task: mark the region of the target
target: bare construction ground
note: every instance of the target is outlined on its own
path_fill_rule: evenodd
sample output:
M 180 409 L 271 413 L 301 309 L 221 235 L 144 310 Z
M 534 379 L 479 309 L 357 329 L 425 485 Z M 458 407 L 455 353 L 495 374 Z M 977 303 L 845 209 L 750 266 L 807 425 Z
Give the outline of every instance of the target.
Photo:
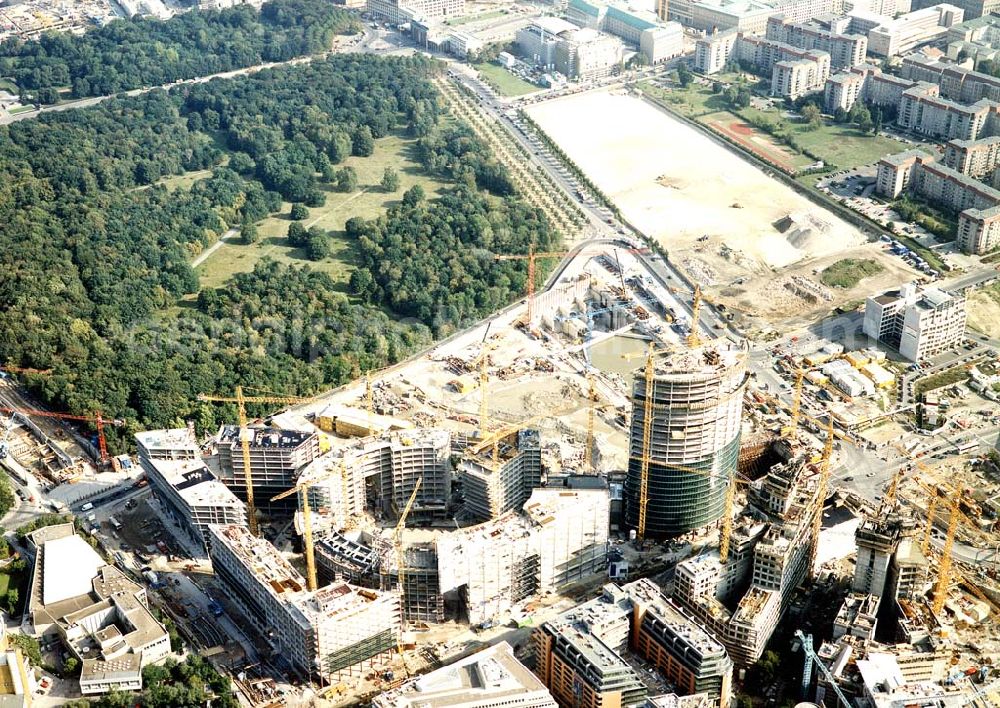
M 529 105 L 527 112 L 619 207 L 629 222 L 664 245 L 673 259 L 694 280 L 708 286 L 708 294 L 754 319 L 744 325 L 763 326 L 828 312 L 834 307 L 913 277 L 912 273 L 850 225 L 680 121 L 633 96 L 618 92 L 592 92 Z M 815 272 L 844 257 L 875 259 L 886 269 L 849 290 L 830 289 L 819 282 Z

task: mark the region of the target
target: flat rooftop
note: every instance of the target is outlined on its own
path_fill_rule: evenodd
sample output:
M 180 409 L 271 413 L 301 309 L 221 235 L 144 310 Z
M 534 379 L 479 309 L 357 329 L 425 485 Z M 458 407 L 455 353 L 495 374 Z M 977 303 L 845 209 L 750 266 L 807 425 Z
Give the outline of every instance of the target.
M 670 378 L 684 376 L 712 376 L 717 375 L 746 361 L 748 349 L 746 342 L 738 345 L 725 341 L 713 341 L 693 349 L 685 348 L 669 352 L 655 361 L 655 374 L 659 377 Z M 634 375 L 641 376 L 641 367 Z
M 519 700 L 548 698 L 551 706 L 557 705 L 539 678 L 516 659 L 508 642 L 503 642 L 408 682 L 396 690 L 384 693 L 373 701 L 374 708 L 446 708 L 450 706 L 501 705 L 508 701 L 518 705 Z M 546 705 L 539 702 L 531 702 L 535 706 Z
M 294 430 L 286 430 L 274 428 L 249 427 L 251 438 L 251 447 L 259 448 L 293 449 L 300 446 L 316 433 Z M 239 442 L 240 427 L 232 425 L 225 425 L 220 430 L 218 438 L 220 443 L 232 443 Z
M 136 441 L 142 446 L 149 450 L 188 449 L 197 452 L 200 448 L 193 430 L 189 428 L 178 428 L 174 429 L 167 429 L 143 431 L 135 434 Z
M 623 590 L 646 603 L 652 612 L 667 625 L 678 636 L 682 638 L 703 656 L 726 653 L 724 646 L 710 635 L 694 618 L 688 615 L 666 598 L 653 582 L 644 578 L 623 586 Z
M 193 507 L 210 505 L 219 506 L 242 507 L 243 503 L 224 485 L 200 459 L 190 460 L 151 460 L 151 463 L 164 480 L 173 487 L 186 503 Z

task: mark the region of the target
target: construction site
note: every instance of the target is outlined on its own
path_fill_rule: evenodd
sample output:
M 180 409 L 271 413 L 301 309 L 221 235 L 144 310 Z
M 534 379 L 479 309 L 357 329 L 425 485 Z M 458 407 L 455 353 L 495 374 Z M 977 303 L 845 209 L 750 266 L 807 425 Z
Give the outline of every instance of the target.
M 387 690 L 410 675 L 467 656 L 485 643 L 506 640 L 524 661 L 538 660 L 533 627 L 546 627 L 610 581 L 652 577 L 673 608 L 708 633 L 736 668 L 752 667 L 773 643 L 784 618 L 801 617 L 816 583 L 840 583 L 845 589 L 832 638 L 840 663 L 821 660 L 835 650 L 817 644 L 818 689 L 850 681 L 863 694 L 867 662 L 885 653 L 903 666 L 914 652 L 932 651 L 946 670 L 925 676 L 951 701 L 990 684 L 996 650 L 990 632 L 1000 594 L 991 577 L 995 546 L 992 507 L 957 492 L 984 489 L 983 464 L 956 463 L 935 472 L 907 455 L 884 463 L 886 487 L 875 499 L 852 490 L 850 470 L 872 447 L 818 402 L 801 358 L 788 390 L 768 391 L 747 342 L 730 336 L 720 312 L 703 312 L 700 291 L 671 286 L 652 254 L 626 241 L 578 246 L 540 293 L 528 292 L 525 302 L 401 365 L 311 400 L 237 393 L 203 399 L 237 403 L 242 419 L 203 441 L 143 433 L 140 455 L 161 460 L 196 455 L 247 508 L 247 538 L 287 564 L 288 583 L 261 581 L 282 613 L 331 586 L 398 600 L 398 627 L 381 618 L 359 630 L 359 641 L 292 662 L 303 676 L 320 675 L 343 686 L 345 676 L 356 676 L 344 700 Z M 638 671 L 636 697 L 678 684 L 662 679 L 672 664 Z M 259 581 L 220 572 L 220 560 L 236 562 L 209 542 L 217 580 L 236 589 Z M 629 342 L 605 370 L 590 350 L 603 341 Z M 245 413 L 251 404 L 284 410 L 256 421 Z M 204 512 L 180 509 L 173 517 L 196 525 Z M 253 603 L 233 608 L 253 620 Z M 951 680 L 974 665 L 976 677 Z M 556 258 L 566 254 L 531 254 L 531 259 Z M 150 476 L 154 492 L 166 483 Z

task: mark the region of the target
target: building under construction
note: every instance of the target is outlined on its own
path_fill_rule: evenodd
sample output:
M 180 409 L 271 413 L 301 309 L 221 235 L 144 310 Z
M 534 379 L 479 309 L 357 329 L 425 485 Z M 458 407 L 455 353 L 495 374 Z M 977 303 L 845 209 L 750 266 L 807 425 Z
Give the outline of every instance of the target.
M 754 483 L 748 495 L 748 521 L 734 527 L 729 557 L 724 564 L 716 553 L 705 554 L 678 564 L 674 596 L 705 625 L 727 648 L 734 662 L 740 666 L 750 666 L 760 658 L 795 590 L 808 577 L 816 541 L 816 521 L 824 506 L 819 498 L 818 470 L 802 455 L 772 468 L 766 476 Z
M 471 446 L 459 465 L 459 475 L 463 485 L 464 515 L 468 520 L 485 521 L 498 518 L 507 512 L 522 508 L 534 489 L 541 486 L 541 449 L 539 431 L 530 429 L 521 429 L 493 441 L 488 441 Z
M 633 382 L 629 464 L 625 488 L 627 524 L 634 529 L 640 526 L 640 502 L 643 468 L 648 466 L 648 499 L 646 503 L 644 536 L 654 538 L 675 537 L 718 521 L 724 511 L 727 486 L 738 465 L 744 389 L 747 381 L 747 344 L 713 342 L 695 349 L 673 353 L 656 363 L 651 388 L 647 392 L 647 377 L 642 369 L 636 372 Z M 648 410 L 651 418 L 649 426 L 644 422 Z
M 398 596 L 340 582 L 312 591 L 307 590 L 306 581 L 282 556 L 270 542 L 254 537 L 245 527 L 212 525 L 209 529 L 212 564 L 217 578 L 246 617 L 269 643 L 273 654 L 289 662 L 295 670 L 308 677 L 317 675 L 327 680 L 344 675 L 370 664 L 379 657 L 397 648 L 401 632 Z
M 248 427 L 245 432 L 249 437 L 249 448 L 250 458 L 249 471 L 256 508 L 268 512 L 272 507 L 287 511 L 294 502 L 269 502 L 272 497 L 294 485 L 300 470 L 320 454 L 319 433 L 258 427 Z M 210 461 L 210 465 L 217 464 L 220 480 L 246 503 L 246 479 L 242 450 L 241 429 L 237 426 L 223 425 L 216 436 L 216 461 Z
M 311 508 L 318 514 L 317 523 L 336 529 L 344 528 L 351 517 L 359 517 L 370 509 L 385 518 L 395 518 L 411 496 L 419 478 L 421 482 L 411 510 L 411 518 L 419 520 L 446 518 L 451 489 L 452 466 L 450 460 L 452 441 L 450 433 L 439 429 L 421 429 L 386 434 L 362 439 L 347 447 L 322 455 L 302 470 L 298 483 L 309 483 L 308 491 Z
M 409 621 L 442 622 L 449 618 L 463 619 L 473 625 L 487 626 L 518 613 L 518 606 L 537 594 L 553 591 L 606 570 L 609 508 L 609 496 L 606 488 L 571 490 L 563 488 L 535 489 L 521 511 L 512 511 L 495 520 L 462 529 L 413 529 L 402 532 L 404 572 L 403 610 Z M 390 530 L 331 535 L 318 543 L 316 559 L 321 577 L 350 577 L 373 587 L 395 587 L 398 583 L 398 557 L 394 549 Z

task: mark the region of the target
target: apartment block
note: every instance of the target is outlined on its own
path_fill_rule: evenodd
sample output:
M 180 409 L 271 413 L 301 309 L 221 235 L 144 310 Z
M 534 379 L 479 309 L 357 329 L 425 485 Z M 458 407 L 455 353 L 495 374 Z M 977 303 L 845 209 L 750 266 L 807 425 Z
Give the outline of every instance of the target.
M 920 289 L 913 283 L 902 286 L 899 290 L 867 298 L 863 328 L 866 335 L 898 349 L 901 355 L 911 361 L 920 361 L 947 350 L 960 342 L 964 336 L 966 324 L 966 304 L 964 295 L 952 295 L 933 288 Z
M 841 12 L 843 5 L 842 0 L 671 0 L 668 4 L 669 19 L 705 32 L 712 33 L 731 29 L 749 35 L 764 35 L 768 19 L 772 16 L 781 15 L 790 23 L 802 23 L 825 14 Z
M 559 708 L 557 704 L 540 679 L 516 659 L 512 647 L 506 641 L 499 643 L 417 678 L 411 679 L 398 688 L 383 692 L 372 701 L 372 708 Z
M 914 149 L 881 158 L 877 164 L 876 183 L 876 194 L 891 199 L 895 199 L 902 195 L 908 188 L 914 172 L 918 165 L 925 161 L 931 162 L 934 158 L 929 154 L 923 151 Z
M 618 37 L 631 46 L 638 47 L 641 54 L 649 64 L 655 64 L 683 54 L 683 29 L 679 23 L 665 21 L 652 12 L 589 0 L 570 0 L 565 11 L 565 18 L 579 27 L 596 30 Z
M 945 166 L 970 177 L 981 178 L 992 174 L 1000 164 L 1000 136 L 991 136 L 974 140 L 951 140 L 945 146 L 945 153 L 942 161 Z
M 319 437 L 318 433 L 272 428 L 248 427 L 243 434 L 238 426 L 222 425 L 216 437 L 216 452 L 220 480 L 242 500 L 246 501 L 246 473 L 244 469 L 241 434 L 248 435 L 250 456 L 249 477 L 253 488 L 255 505 L 258 509 L 267 510 L 273 506 L 285 510 L 295 504 L 295 499 L 273 503 L 269 501 L 272 497 L 296 485 L 299 471 L 319 455 Z
M 536 671 L 561 706 L 621 706 L 640 705 L 646 697 L 646 686 L 624 657 L 629 650 L 649 661 L 666 676 L 681 694 L 706 694 L 713 704 L 725 708 L 731 701 L 732 664 L 723 646 L 697 625 L 693 618 L 667 599 L 650 580 L 644 579 L 624 586 L 606 585 L 600 597 L 568 611 L 537 629 L 532 636 L 536 659 Z
M 616 67 L 621 67 L 624 56 L 624 46 L 620 39 L 591 29 L 581 28 L 563 34 L 555 50 L 555 62 L 557 70 L 566 76 L 584 81 L 588 81 L 608 77 Z
M 526 429 L 512 432 L 505 437 L 493 442 L 482 443 L 470 448 L 459 464 L 458 473 L 463 485 L 464 503 L 464 513 L 468 518 L 482 521 L 496 519 L 510 511 L 520 509 L 525 503 L 534 489 L 541 486 L 541 452 L 540 437 L 537 430 Z
M 868 41 L 865 36 L 856 34 L 843 34 L 832 29 L 829 21 L 816 20 L 798 23 L 788 21 L 783 17 L 773 16 L 768 19 L 766 37 L 804 50 L 816 50 L 829 53 L 833 70 L 847 69 L 865 62 Z
M 304 579 L 269 542 L 255 537 L 244 527 L 211 525 L 209 529 L 211 557 L 216 576 L 253 626 L 270 645 L 273 653 L 282 656 L 303 676 L 318 676 L 327 681 L 363 668 L 397 647 L 400 636 L 400 611 L 398 594 L 355 587 L 347 583 L 337 583 L 312 591 L 308 590 Z
M 694 61 L 695 70 L 706 75 L 714 74 L 723 70 L 733 54 L 735 45 L 739 38 L 738 30 L 731 29 L 725 31 L 713 33 L 697 40 Z
M 795 100 L 807 94 L 822 90 L 829 75 L 828 56 L 824 54 L 814 59 L 787 60 L 778 62 L 772 67 L 771 88 L 772 95 L 781 96 L 791 100 Z
M 865 78 L 862 74 L 847 72 L 842 72 L 829 77 L 824 86 L 824 105 L 827 112 L 832 114 L 838 110 L 850 111 L 856 102 L 864 98 Z
M 1000 205 L 985 209 L 968 209 L 962 212 L 959 216 L 956 244 L 965 253 L 981 255 L 994 250 L 1000 245 Z
M 960 212 L 966 209 L 987 209 L 1000 204 L 1000 191 L 935 162 L 921 160 L 915 169 L 909 186 L 911 191 L 932 202 L 955 212 Z
M 1000 105 L 991 101 L 981 100 L 971 105 L 967 105 L 939 97 L 937 86 L 922 83 L 903 92 L 899 107 L 897 122 L 899 126 L 932 138 L 943 140 L 961 139 L 972 140 L 984 137 L 995 129 Z

